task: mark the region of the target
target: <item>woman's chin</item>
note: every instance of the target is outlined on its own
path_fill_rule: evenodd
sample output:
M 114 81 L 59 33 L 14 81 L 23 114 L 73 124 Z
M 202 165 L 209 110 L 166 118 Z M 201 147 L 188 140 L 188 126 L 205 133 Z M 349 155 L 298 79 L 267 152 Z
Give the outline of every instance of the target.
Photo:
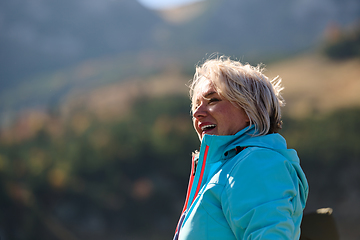
M 217 135 L 212 131 L 205 131 L 207 132 L 202 132 L 201 137 L 202 138 L 206 135 Z

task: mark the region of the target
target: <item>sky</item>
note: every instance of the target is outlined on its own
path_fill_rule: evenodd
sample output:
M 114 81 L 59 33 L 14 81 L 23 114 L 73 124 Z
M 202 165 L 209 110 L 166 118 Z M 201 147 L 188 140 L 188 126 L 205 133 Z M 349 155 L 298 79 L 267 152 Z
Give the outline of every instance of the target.
M 191 3 L 200 1 L 204 1 L 202 0 L 137 0 L 146 7 L 153 9 L 163 9 L 168 8 L 175 7 Z

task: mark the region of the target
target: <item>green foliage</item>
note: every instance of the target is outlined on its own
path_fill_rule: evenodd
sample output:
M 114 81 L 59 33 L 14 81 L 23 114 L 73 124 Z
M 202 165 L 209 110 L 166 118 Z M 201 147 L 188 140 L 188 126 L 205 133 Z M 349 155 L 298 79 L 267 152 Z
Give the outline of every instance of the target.
M 139 99 L 130 114 L 120 121 L 108 123 L 98 122 L 85 112 L 81 114 L 87 118 L 88 127 L 75 130 L 71 119 L 63 126 L 61 136 L 54 136 L 44 127 L 31 138 L 11 143 L 3 141 L 0 146 L 1 196 L 0 203 L 5 209 L 0 217 L 1 225 L 8 239 L 50 239 L 42 236 L 63 238 L 65 230 L 58 232 L 53 229 L 65 229 L 81 239 L 107 239 L 121 236 L 146 237 L 150 239 L 171 239 L 185 195 L 192 150 L 198 147 L 198 139 L 192 128 L 189 112 L 189 100 L 181 96 L 163 99 Z
M 359 146 L 360 138 L 360 130 L 359 126 L 360 118 L 360 109 L 355 108 L 353 109 L 342 109 L 328 114 L 324 116 L 315 116 L 304 119 L 297 119 L 284 118 L 284 124 L 283 135 L 287 140 L 289 148 L 294 148 L 298 151 L 302 166 L 307 176 L 310 187 L 310 197 L 307 205 L 309 209 L 313 210 L 323 207 L 332 207 L 337 213 L 339 222 L 350 217 L 345 215 L 345 211 L 352 211 L 350 203 L 347 209 L 341 206 L 353 194 L 359 194 L 360 184 L 360 177 L 357 170 L 360 166 L 360 150 Z M 353 225 L 359 224 L 360 219 L 352 219 Z
M 184 201 L 190 165 L 191 152 L 198 148 L 199 142 L 192 126 L 189 112 L 190 104 L 189 100 L 183 97 L 174 96 L 170 98 L 139 99 L 127 116 L 117 121 L 109 122 L 100 122 L 87 113 L 81 112 L 59 125 L 61 131 L 56 134 L 45 124 L 31 137 L 10 141 L 3 137 L 0 143 L 0 204 L 2 208 L 0 215 L 0 234 L 4 234 L 4 239 L 124 239 L 171 239 Z M 297 119 L 285 118 L 283 133 L 290 148 L 295 148 L 298 152 L 304 169 L 309 179 L 311 197 L 308 205 L 318 207 L 315 199 L 322 199 L 322 203 L 336 206 L 341 195 L 346 193 L 339 181 L 342 171 L 359 165 L 360 151 L 358 144 L 360 140 L 360 131 L 357 125 L 360 120 L 360 109 L 346 109 L 321 117 L 311 117 L 307 119 Z M 359 182 L 359 177 L 353 177 L 354 183 Z M 58 120 L 55 115 L 51 121 Z
M 357 161 L 360 154 L 360 148 L 357 147 L 360 140 L 360 129 L 358 125 L 360 118 L 360 109 L 342 109 L 321 117 L 317 116 L 299 120 L 286 118 L 284 120 L 284 125 L 283 134 L 287 141 L 289 146 L 297 149 L 304 157 L 304 165 L 307 162 L 318 162 L 325 165 L 338 163 L 339 158 L 343 161 Z
M 360 28 L 355 31 L 350 33 L 344 33 L 336 40 L 329 43 L 325 46 L 324 51 L 325 55 L 333 59 L 337 60 L 350 59 L 348 58 L 360 57 Z

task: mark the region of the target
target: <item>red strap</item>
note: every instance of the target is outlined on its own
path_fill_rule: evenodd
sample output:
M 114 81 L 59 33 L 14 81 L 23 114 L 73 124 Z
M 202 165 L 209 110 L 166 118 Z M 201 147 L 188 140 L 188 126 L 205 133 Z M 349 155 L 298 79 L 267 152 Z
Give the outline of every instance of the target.
M 189 182 L 187 192 L 185 203 L 183 208 L 181 216 L 177 227 L 175 231 L 177 234 L 179 226 L 182 221 L 182 216 L 185 211 L 187 208 L 191 191 L 195 175 L 196 174 L 193 174 L 195 170 L 195 155 L 192 159 L 192 168 L 190 174 Z M 202 166 L 198 183 L 196 191 L 193 199 L 191 203 L 194 201 L 200 189 L 201 184 L 205 168 L 206 161 L 208 152 L 209 146 L 206 146 Z
M 196 157 L 193 157 L 192 162 L 192 167 L 189 180 L 186 199 L 182 212 L 182 213 L 186 210 L 188 203 L 188 202 L 190 195 L 191 189 L 193 184 L 194 176 L 196 176 L 192 173 L 195 171 L 195 163 L 194 158 Z
M 194 201 L 200 189 L 201 184 L 205 168 L 206 162 L 209 146 L 206 146 L 206 147 L 203 160 L 202 166 L 199 179 L 196 191 L 193 199 L 192 202 Z
M 191 189 L 192 187 L 195 174 L 193 174 L 195 170 L 195 156 L 193 156 L 192 159 L 192 168 L 190 174 L 188 186 L 187 191 L 185 203 L 181 213 L 178 225 L 175 232 L 177 232 L 179 227 L 180 227 L 179 224 L 181 222 L 181 218 L 183 214 L 187 208 L 188 203 L 190 195 Z

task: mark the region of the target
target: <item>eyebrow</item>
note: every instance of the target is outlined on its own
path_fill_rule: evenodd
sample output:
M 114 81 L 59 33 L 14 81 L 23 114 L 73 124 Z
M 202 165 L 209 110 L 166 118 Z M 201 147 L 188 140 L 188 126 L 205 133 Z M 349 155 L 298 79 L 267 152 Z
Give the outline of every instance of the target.
M 203 97 L 206 98 L 208 98 L 212 95 L 218 93 L 214 91 L 206 93 Z
M 212 92 L 204 93 L 206 94 L 201 96 L 205 99 L 210 97 L 211 95 L 216 94 L 218 93 L 215 91 L 210 91 Z M 196 102 L 199 102 L 199 99 L 197 99 Z

